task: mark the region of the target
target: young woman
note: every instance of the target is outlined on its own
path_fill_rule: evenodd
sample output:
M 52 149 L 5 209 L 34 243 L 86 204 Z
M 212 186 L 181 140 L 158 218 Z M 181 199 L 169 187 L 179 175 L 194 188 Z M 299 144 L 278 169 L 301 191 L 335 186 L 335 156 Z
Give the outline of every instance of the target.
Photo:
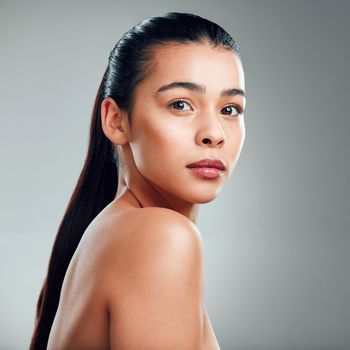
M 123 36 L 112 51 L 96 99 L 92 118 L 89 148 L 84 167 L 57 234 L 53 248 L 46 277 L 38 300 L 36 322 L 30 348 L 35 349 L 182 349 L 219 349 L 203 300 L 203 283 L 201 237 L 195 225 L 199 205 L 213 200 L 231 174 L 239 157 L 245 137 L 243 114 L 245 108 L 244 75 L 237 44 L 223 29 L 216 24 L 193 14 L 169 13 L 164 16 L 147 19 L 134 27 Z

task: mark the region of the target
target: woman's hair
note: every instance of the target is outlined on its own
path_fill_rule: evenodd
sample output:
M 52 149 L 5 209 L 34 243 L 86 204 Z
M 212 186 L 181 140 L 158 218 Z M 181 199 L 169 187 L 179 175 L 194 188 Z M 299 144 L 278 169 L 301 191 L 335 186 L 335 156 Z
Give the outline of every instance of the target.
M 141 22 L 125 33 L 112 50 L 109 57 L 109 61 L 98 90 L 93 109 L 90 130 L 90 136 L 88 150 L 84 165 L 57 232 L 53 246 L 45 279 L 37 303 L 35 325 L 29 350 L 46 349 L 49 335 L 58 306 L 62 285 L 67 268 L 84 232 L 93 219 L 115 198 L 118 182 L 118 156 L 115 147 L 103 132 L 101 124 L 101 104 L 104 98 L 109 97 L 113 98 L 120 108 L 128 112 L 129 124 L 132 119 L 133 92 L 137 84 L 146 77 L 151 68 L 152 56 L 152 51 L 157 45 L 201 43 L 208 42 L 214 47 L 230 49 L 239 55 L 239 46 L 227 32 L 215 23 L 194 14 L 172 12 L 162 16 L 149 18 Z

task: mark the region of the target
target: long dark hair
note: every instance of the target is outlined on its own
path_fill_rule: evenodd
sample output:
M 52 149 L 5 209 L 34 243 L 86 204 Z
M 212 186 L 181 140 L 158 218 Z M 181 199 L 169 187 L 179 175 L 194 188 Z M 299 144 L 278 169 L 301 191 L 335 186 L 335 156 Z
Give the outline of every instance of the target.
M 152 49 L 158 45 L 162 45 L 170 43 L 190 43 L 207 41 L 215 47 L 222 47 L 230 49 L 239 54 L 239 47 L 230 35 L 218 25 L 197 15 L 186 13 L 171 12 L 163 16 L 157 17 L 152 17 L 141 22 L 124 34 L 110 53 L 108 64 L 97 93 L 92 115 L 88 150 L 84 165 L 57 232 L 53 246 L 45 279 L 37 303 L 35 325 L 29 350 L 46 349 L 51 328 L 58 307 L 61 289 L 67 268 L 85 230 L 92 221 L 101 211 L 107 205 L 115 198 L 118 182 L 118 156 L 115 148 L 103 132 L 101 124 L 101 104 L 104 98 L 109 97 L 113 98 L 121 108 L 128 112 L 129 123 L 131 123 L 133 92 L 136 85 L 147 76 L 150 68 Z

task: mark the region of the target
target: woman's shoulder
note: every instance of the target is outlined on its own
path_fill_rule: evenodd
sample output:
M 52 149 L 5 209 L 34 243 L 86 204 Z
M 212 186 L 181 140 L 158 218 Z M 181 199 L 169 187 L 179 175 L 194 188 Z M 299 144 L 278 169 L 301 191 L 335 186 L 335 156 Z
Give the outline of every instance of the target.
M 202 276 L 202 240 L 199 232 L 195 225 L 185 216 L 173 210 L 159 207 L 148 207 L 144 208 L 134 208 L 108 214 L 99 218 L 93 226 L 91 238 L 87 238 L 82 250 L 94 266 L 95 275 L 102 284 L 101 275 L 106 290 L 110 289 L 110 296 L 122 290 L 122 286 L 129 288 L 137 278 L 148 282 L 156 279 L 165 281 L 172 276 L 185 276 L 200 283 Z
M 134 247 L 140 244 L 142 248 L 147 247 L 147 249 L 156 249 L 155 244 L 165 244 L 167 248 L 176 247 L 175 243 L 190 244 L 194 245 L 202 243 L 199 231 L 192 221 L 185 216 L 173 210 L 159 207 L 147 207 L 145 208 L 137 208 L 125 211 L 112 218 L 105 233 L 110 238 L 109 246 L 111 249 L 124 250 L 128 247 Z
M 147 341 L 146 348 L 164 348 L 164 344 L 169 344 L 169 335 L 172 334 L 171 342 L 179 348 L 186 348 L 190 343 L 194 349 L 202 338 L 203 330 L 203 283 L 201 238 L 196 226 L 185 216 L 173 210 L 153 207 L 133 208 L 118 212 L 111 212 L 100 215 L 85 232 L 79 248 L 79 273 L 82 277 L 79 287 L 95 301 L 104 306 L 110 318 L 109 337 L 115 347 L 128 344 L 130 348 L 138 348 Z M 85 292 L 88 285 L 92 287 L 89 293 Z
M 107 298 L 106 303 L 111 316 L 110 333 L 111 342 L 117 347 L 121 344 L 129 344 L 131 348 L 139 348 L 138 345 L 147 340 L 147 348 L 162 348 L 169 340 L 172 333 L 172 342 L 180 348 L 185 348 L 190 344 L 194 345 L 201 339 L 203 330 L 203 311 L 202 307 L 203 287 L 201 240 L 199 233 L 194 224 L 187 218 L 181 214 L 168 209 L 147 207 L 128 211 L 113 219 L 111 224 L 105 233 L 109 236 L 109 243 L 105 248 L 101 273 L 104 277 L 100 285 L 103 289 Z M 153 337 L 145 336 L 153 333 Z
M 111 211 L 103 215 L 96 220 L 87 231 L 92 231 L 91 234 L 97 236 L 106 240 L 109 246 L 114 243 L 120 243 L 121 240 L 134 241 L 145 238 L 148 240 L 169 238 L 173 238 L 174 234 L 179 239 L 187 239 L 202 240 L 198 229 L 192 221 L 185 216 L 178 212 L 170 209 L 158 207 L 147 207 L 145 208 L 132 208 L 115 212 Z
M 170 253 L 172 253 L 168 250 L 176 250 L 179 245 L 186 245 L 189 249 L 195 250 L 199 248 L 201 244 L 201 237 L 197 228 L 192 221 L 183 215 L 171 209 L 156 207 L 148 207 L 144 208 L 139 208 L 128 211 L 122 214 L 113 221 L 108 234 L 112 241 L 116 242 L 115 250 L 125 250 L 129 246 L 136 246 L 140 245 L 140 253 L 151 250 L 156 253 L 157 248 L 159 245 Z
M 141 261 L 144 262 L 147 257 L 152 258 L 155 260 L 165 253 L 169 256 L 173 255 L 179 255 L 179 250 L 197 259 L 201 258 L 202 241 L 201 236 L 199 231 L 192 221 L 182 214 L 170 209 L 158 207 L 148 207 L 144 208 L 134 208 L 117 212 L 110 212 L 96 218 L 83 237 L 82 250 L 86 252 L 93 252 L 97 264 L 104 269 L 114 267 L 123 269 L 126 265 L 135 264 Z M 153 253 L 149 257 L 149 251 Z

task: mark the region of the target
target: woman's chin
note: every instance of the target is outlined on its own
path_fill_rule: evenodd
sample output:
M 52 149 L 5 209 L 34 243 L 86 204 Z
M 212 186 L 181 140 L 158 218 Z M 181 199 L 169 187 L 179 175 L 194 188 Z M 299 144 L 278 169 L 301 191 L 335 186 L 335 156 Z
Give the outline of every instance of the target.
M 201 199 L 193 203 L 196 204 L 204 204 L 209 203 L 215 199 L 217 197 L 213 197 L 211 198 L 207 198 Z
M 208 192 L 210 191 L 197 193 L 193 192 L 191 195 L 190 202 L 196 204 L 203 204 L 208 203 L 214 200 L 218 195 L 220 191 L 218 190 L 214 192 Z

